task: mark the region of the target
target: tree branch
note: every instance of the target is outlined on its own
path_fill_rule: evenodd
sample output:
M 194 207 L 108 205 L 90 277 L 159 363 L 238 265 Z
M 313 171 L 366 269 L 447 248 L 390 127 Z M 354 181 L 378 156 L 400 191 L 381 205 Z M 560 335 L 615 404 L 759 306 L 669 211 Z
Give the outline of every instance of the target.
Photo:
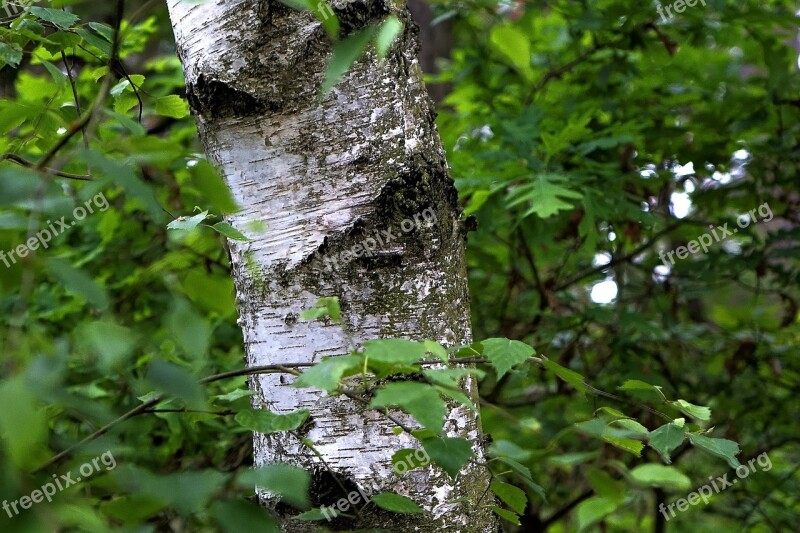
M 0 154 L 0 161 L 8 160 L 26 168 L 34 169 L 48 175 L 56 176 L 81 181 L 93 181 L 92 176 L 86 175 L 80 175 L 63 172 L 58 170 L 46 167 L 40 169 L 37 165 L 15 154 L 9 153 Z

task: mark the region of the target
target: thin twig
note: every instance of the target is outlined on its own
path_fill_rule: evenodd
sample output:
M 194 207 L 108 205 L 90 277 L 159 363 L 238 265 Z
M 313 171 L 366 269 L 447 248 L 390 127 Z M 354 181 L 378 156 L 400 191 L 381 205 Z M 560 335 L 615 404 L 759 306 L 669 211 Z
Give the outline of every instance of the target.
M 61 177 L 74 180 L 85 181 L 94 181 L 93 177 L 88 175 L 80 175 L 64 172 L 51 168 L 46 167 L 40 170 L 43 173 L 49 175 Z M 27 160 L 20 156 L 10 153 L 0 154 L 0 161 L 8 160 L 18 164 L 24 167 L 39 170 L 36 164 Z
M 142 404 L 124 414 L 103 426 L 90 435 L 56 455 L 32 472 L 34 473 L 38 472 L 55 464 L 70 455 L 76 450 L 85 444 L 98 438 L 106 433 L 115 426 L 131 418 L 136 416 L 163 401 L 164 396 L 159 396 Z
M 556 292 L 564 289 L 585 278 L 595 274 L 600 273 L 621 263 L 631 260 L 655 244 L 659 238 L 669 233 L 681 225 L 683 222 L 676 222 L 657 233 L 648 241 L 644 243 L 628 254 L 615 258 L 607 264 L 597 266 L 584 271 L 573 276 L 563 283 L 554 289 Z
M 236 411 L 230 410 L 215 411 L 201 410 L 197 410 L 185 408 L 178 408 L 174 409 L 149 409 L 140 413 L 141 414 L 168 413 L 184 413 L 207 414 L 221 416 L 227 416 L 236 414 Z
M 112 68 L 117 60 L 121 42 L 121 37 L 120 33 L 125 6 L 125 0 L 117 0 L 116 9 L 116 16 L 114 32 L 114 40 L 110 56 L 108 60 L 109 72 L 104 78 L 103 83 L 93 104 L 90 110 L 86 113 L 76 122 L 72 124 L 64 136 L 48 150 L 40 160 L 36 166 L 37 170 L 42 171 L 55 157 L 58 153 L 78 132 L 82 132 L 99 113 L 102 106 L 109 94 Z
M 82 112 L 80 101 L 72 71 L 72 67 L 68 63 L 66 55 L 62 49 L 61 53 L 61 57 L 65 68 L 76 106 L 77 115 L 80 116 Z M 87 148 L 89 147 L 88 139 L 85 128 L 82 130 L 84 146 Z M 74 67 L 74 60 L 73 65 Z
M 163 395 L 138 406 L 105 425 L 90 435 L 55 456 L 33 472 L 37 472 L 54 464 L 66 457 L 83 445 L 102 436 L 115 426 L 133 417 L 149 411 L 164 399 Z M 200 380 L 199 384 L 206 384 L 234 377 L 275 373 L 284 373 L 299 376 L 303 374 L 297 369 L 312 367 L 316 363 L 298 362 L 272 365 L 267 365 L 230 371 L 209 376 Z M 584 386 L 594 394 L 621 402 L 635 405 L 652 413 L 668 420 L 673 420 L 669 416 L 640 403 L 608 393 L 583 382 Z M 388 408 L 373 408 L 395 424 L 409 434 L 413 434 L 414 430 L 389 412 Z M 490 363 L 490 360 L 481 357 L 452 358 L 447 362 L 454 365 Z M 357 392 L 340 385 L 336 391 L 368 407 L 370 403 Z M 418 361 L 421 366 L 441 365 L 442 361 L 438 359 Z M 527 362 L 544 366 L 543 359 L 538 357 L 529 357 Z M 176 410 L 165 410 L 170 413 Z

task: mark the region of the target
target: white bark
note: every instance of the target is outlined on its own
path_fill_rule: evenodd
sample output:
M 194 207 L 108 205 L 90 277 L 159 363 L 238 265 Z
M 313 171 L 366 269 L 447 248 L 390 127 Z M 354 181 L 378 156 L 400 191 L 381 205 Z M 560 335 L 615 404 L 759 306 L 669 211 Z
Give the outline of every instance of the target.
M 320 89 L 331 47 L 321 26 L 310 14 L 293 11 L 273 1 L 237 0 L 168 0 L 178 51 L 185 68 L 187 91 L 208 156 L 218 165 L 242 210 L 229 221 L 254 240 L 229 243 L 248 366 L 305 361 L 349 353 L 367 339 L 394 337 L 437 340 L 448 345 L 468 343 L 471 338 L 464 258 L 464 230 L 430 105 L 415 56 L 414 34 L 409 28 L 383 62 L 370 54 L 358 62 L 330 94 L 320 99 Z M 488 482 L 484 469 L 466 466 L 455 486 L 441 470 L 431 467 L 397 477 L 389 458 L 400 447 L 420 447 L 412 437 L 393 435 L 391 422 L 343 397 L 328 397 L 318 391 L 289 387 L 290 378 L 266 375 L 250 381 L 262 404 L 277 413 L 310 408 L 313 422 L 302 430 L 315 443 L 329 467 L 348 485 L 372 493 L 389 490 L 409 496 L 431 512 L 404 517 L 371 510 L 360 523 L 340 524 L 349 527 L 383 527 L 403 531 L 437 531 L 448 526 L 460 531 L 494 531 L 496 525 L 490 513 L 474 509 Z M 312 496 L 317 504 L 332 505 L 341 495 L 317 457 L 288 434 L 255 437 L 255 463 L 291 462 L 315 471 Z M 374 22 L 390 11 L 410 20 L 394 3 L 336 3 L 345 31 Z M 463 409 L 453 409 L 446 424 L 447 435 L 469 438 L 481 458 L 478 417 Z M 325 296 L 340 298 L 343 324 L 298 320 L 298 314 Z M 382 229 L 398 236 L 377 246 L 373 256 L 342 261 L 340 254 Z M 401 224 L 430 208 L 437 223 L 405 232 Z M 338 258 L 338 268 L 328 270 L 325 262 Z M 471 503 L 448 503 L 463 496 Z

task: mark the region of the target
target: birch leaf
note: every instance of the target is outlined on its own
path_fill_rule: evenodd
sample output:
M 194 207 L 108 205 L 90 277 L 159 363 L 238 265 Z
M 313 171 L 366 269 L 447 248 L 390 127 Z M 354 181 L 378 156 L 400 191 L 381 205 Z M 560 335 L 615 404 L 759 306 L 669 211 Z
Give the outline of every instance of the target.
M 401 495 L 389 492 L 386 492 L 377 494 L 372 497 L 372 501 L 378 506 L 387 510 L 398 513 L 421 513 L 425 511 L 417 505 L 413 500 Z
M 442 431 L 447 410 L 444 402 L 436 391 L 430 385 L 414 382 L 400 382 L 398 383 L 389 383 L 377 391 L 370 405 L 372 407 L 382 407 L 397 406 L 412 416 L 426 428 L 438 433 Z

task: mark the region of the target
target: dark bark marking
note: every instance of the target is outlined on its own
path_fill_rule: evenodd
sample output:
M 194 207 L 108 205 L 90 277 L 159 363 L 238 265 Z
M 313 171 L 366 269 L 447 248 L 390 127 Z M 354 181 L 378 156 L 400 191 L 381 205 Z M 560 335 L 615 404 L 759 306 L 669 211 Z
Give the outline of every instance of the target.
M 207 78 L 201 73 L 196 82 L 187 86 L 187 96 L 190 104 L 196 113 L 214 118 L 243 117 L 262 114 L 270 107 L 255 97 L 243 91 L 234 88 L 227 83 Z

